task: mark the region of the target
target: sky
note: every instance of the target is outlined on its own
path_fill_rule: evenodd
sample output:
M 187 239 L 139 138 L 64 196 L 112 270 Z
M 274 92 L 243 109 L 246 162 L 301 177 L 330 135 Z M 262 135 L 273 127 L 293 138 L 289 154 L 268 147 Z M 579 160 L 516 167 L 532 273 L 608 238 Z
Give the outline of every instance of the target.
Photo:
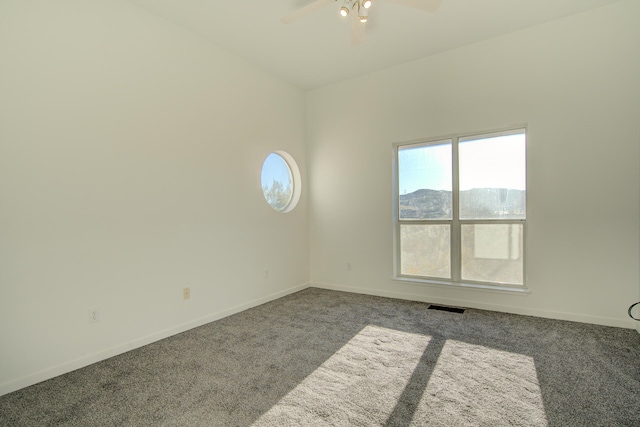
M 460 191 L 475 188 L 505 188 L 521 190 L 526 189 L 525 153 L 526 148 L 524 133 L 460 142 L 459 149 Z M 422 146 L 400 149 L 398 155 L 399 169 L 399 194 L 409 194 L 419 189 L 452 190 L 452 149 L 450 143 L 437 145 Z
M 286 162 L 282 157 L 275 153 L 271 153 L 264 161 L 261 174 L 261 182 L 262 186 L 271 187 L 274 180 L 281 182 L 284 188 L 291 184 L 292 180 L 290 169 Z

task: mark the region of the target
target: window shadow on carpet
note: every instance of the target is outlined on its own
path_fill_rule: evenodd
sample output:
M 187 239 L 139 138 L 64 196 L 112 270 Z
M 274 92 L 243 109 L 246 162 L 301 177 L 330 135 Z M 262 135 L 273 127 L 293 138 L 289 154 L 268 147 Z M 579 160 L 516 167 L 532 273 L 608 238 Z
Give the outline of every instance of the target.
M 384 424 L 387 426 L 396 426 L 406 424 L 412 420 L 418 408 L 437 362 L 446 341 L 443 337 L 437 336 L 432 337 L 417 366 L 397 402 L 392 412 Z

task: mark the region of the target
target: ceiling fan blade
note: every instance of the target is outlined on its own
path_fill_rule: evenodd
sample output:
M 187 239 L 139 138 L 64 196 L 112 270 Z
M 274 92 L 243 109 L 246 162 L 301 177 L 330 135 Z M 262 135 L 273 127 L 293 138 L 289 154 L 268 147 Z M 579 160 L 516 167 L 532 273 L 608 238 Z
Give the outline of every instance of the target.
M 443 0 L 387 0 L 387 1 L 403 5 L 409 7 L 429 12 L 435 12 L 440 6 Z
M 301 8 L 282 18 L 281 19 L 281 23 L 288 24 L 302 18 L 312 12 L 322 7 L 323 7 L 336 0 L 317 0 Z
M 366 26 L 367 24 L 360 21 L 357 11 L 352 11 L 351 28 L 351 46 L 358 46 L 364 44 L 366 40 Z

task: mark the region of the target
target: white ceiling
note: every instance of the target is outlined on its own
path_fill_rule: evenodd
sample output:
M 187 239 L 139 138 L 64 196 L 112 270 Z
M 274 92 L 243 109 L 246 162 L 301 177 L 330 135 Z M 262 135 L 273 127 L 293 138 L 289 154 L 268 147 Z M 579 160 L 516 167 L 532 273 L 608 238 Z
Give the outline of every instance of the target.
M 337 15 L 343 0 L 338 0 L 290 24 L 283 24 L 279 19 L 315 0 L 128 0 L 135 4 L 205 38 L 220 47 L 242 57 L 304 90 L 316 88 L 392 66 L 581 12 L 621 0 L 444 0 L 436 13 L 424 12 L 384 0 L 374 0 L 369 13 L 366 42 L 359 46 L 351 46 L 351 22 Z

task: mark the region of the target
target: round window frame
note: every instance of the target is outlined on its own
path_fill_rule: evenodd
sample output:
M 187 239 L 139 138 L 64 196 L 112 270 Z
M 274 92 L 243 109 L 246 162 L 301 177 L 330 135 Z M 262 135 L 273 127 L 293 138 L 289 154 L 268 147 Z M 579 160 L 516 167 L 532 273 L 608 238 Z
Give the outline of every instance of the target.
M 276 150 L 269 153 L 265 158 L 262 165 L 260 181 L 263 197 L 268 206 L 276 212 L 281 213 L 287 213 L 292 211 L 297 205 L 300 199 L 302 184 L 300 171 L 296 161 L 288 152 L 280 150 Z M 284 208 L 280 210 L 277 209 L 269 203 L 263 190 L 262 173 L 266 161 L 271 154 L 274 154 L 280 157 L 288 167 L 292 182 L 292 194 L 290 200 Z

